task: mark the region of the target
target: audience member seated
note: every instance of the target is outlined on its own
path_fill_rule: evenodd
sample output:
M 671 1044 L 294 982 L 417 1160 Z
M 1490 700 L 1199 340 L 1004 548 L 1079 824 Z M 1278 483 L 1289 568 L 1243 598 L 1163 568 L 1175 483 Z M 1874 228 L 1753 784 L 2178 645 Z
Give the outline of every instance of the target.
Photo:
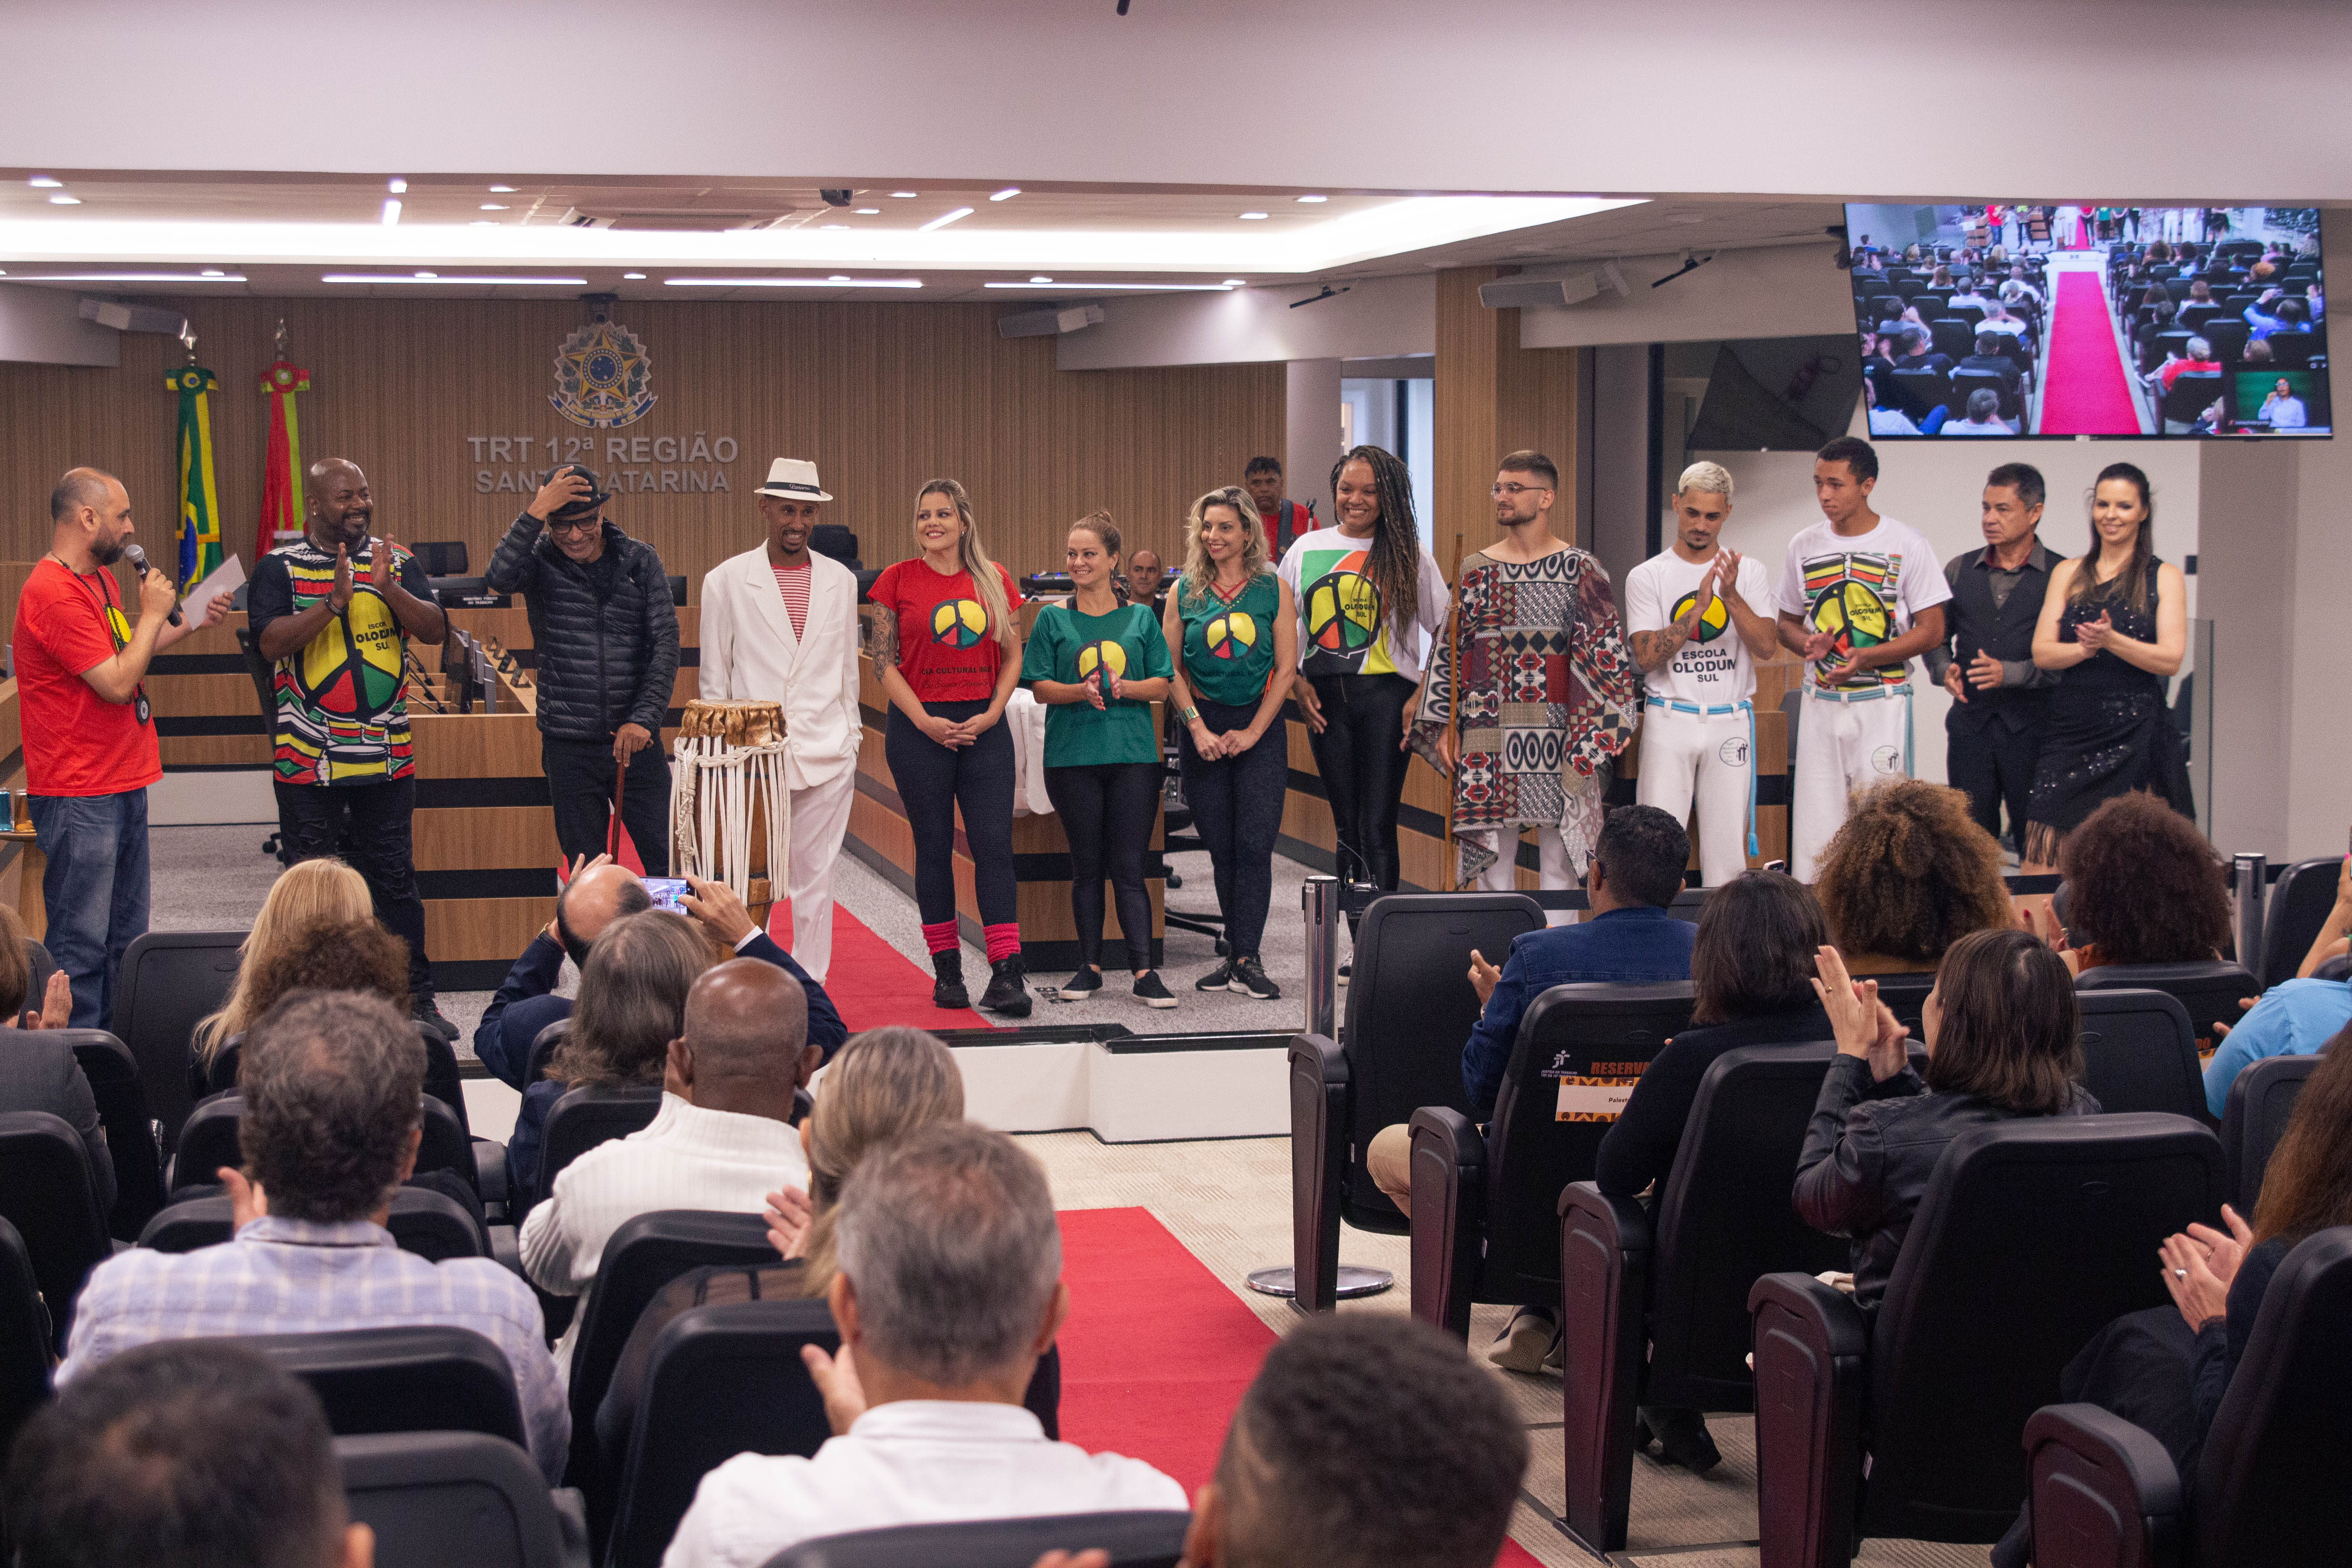
M 685 997 L 683 1036 L 667 1041 L 662 1106 L 654 1121 L 641 1131 L 585 1152 L 557 1176 L 548 1199 L 532 1209 L 519 1238 L 522 1261 L 530 1280 L 551 1296 L 582 1296 L 594 1279 L 605 1245 L 620 1225 L 643 1213 L 677 1209 L 758 1213 L 775 1183 L 801 1178 L 806 1170 L 802 1144 L 790 1123 L 795 1094 L 819 1065 L 819 1050 L 808 1045 L 805 995 L 790 973 L 755 960 L 735 958 L 700 973 Z M 557 1368 L 568 1378 L 580 1321 L 576 1314 L 554 1351 Z
M 2003 399 L 2015 405 L 2021 400 L 2023 369 L 2002 350 L 2003 340 L 2000 333 L 1981 331 L 1976 336 L 1973 353 L 1958 362 L 1958 371 L 1989 373 L 2001 377 Z
M 2060 847 L 2059 865 L 2068 896 L 2069 964 L 2078 972 L 2105 964 L 2158 964 L 2213 961 L 2229 933 L 2230 909 L 2224 865 L 2193 822 L 2148 792 L 2137 791 L 2108 799 L 2066 836 Z
M 235 1084 L 234 1063 L 223 1070 L 217 1064 L 232 1038 L 242 1035 L 286 991 L 282 989 L 262 1000 L 255 989 L 264 969 L 297 946 L 294 932 L 324 925 L 340 925 L 373 918 L 373 900 L 367 883 L 356 869 L 338 858 L 323 858 L 296 863 L 275 879 L 240 949 L 237 979 L 223 1008 L 198 1022 L 192 1041 L 191 1087 L 198 1098 Z M 402 995 L 406 996 L 404 961 Z
M 2162 392 L 2169 392 L 2175 380 L 2182 374 L 2218 372 L 2221 367 L 2214 358 L 2210 343 L 2201 336 L 2192 336 L 2186 344 L 2186 355 L 2168 357 L 2150 377 Z
M 2000 417 L 2000 395 L 1992 389 L 1980 387 L 1970 392 L 1966 402 L 1966 417 L 1959 420 L 1947 420 L 1941 427 L 1939 434 L 1948 437 L 2009 437 L 2014 433 L 2010 424 Z
M 577 864 L 556 899 L 553 918 L 519 956 L 485 1010 L 474 1036 L 474 1052 L 494 1077 L 520 1091 L 526 1089 L 531 1047 L 541 1029 L 572 1015 L 571 1000 L 553 994 L 566 957 L 584 972 L 591 945 L 615 919 L 652 909 L 652 898 L 637 876 L 604 856 Z
M 1402 1314 L 1349 1314 L 1312 1318 L 1271 1348 L 1234 1415 L 1213 1477 L 1198 1496 L 1182 1560 L 1194 1568 L 1489 1568 L 1500 1551 L 1528 1460 L 1527 1433 L 1495 1379 L 1465 1361 L 1458 1341 Z
M 326 916 L 310 924 L 277 923 L 267 948 L 256 947 L 244 957 L 232 1005 L 241 1000 L 250 1008 L 246 1018 L 262 1016 L 282 998 L 298 991 L 347 992 L 380 996 L 397 1005 L 409 998 L 407 946 L 363 910 L 355 918 Z M 192 1093 L 198 1099 L 236 1088 L 244 1032 L 240 1029 L 201 1047 L 192 1068 Z M 214 1019 L 228 1017 L 226 1008 Z
M 1695 931 L 1689 923 L 1673 919 L 1665 908 L 1683 886 L 1691 850 L 1684 826 L 1656 807 L 1634 805 L 1609 811 L 1585 878 L 1591 910 L 1576 924 L 1545 928 L 1515 939 L 1506 963 L 1498 971 L 1474 949 L 1470 979 L 1484 1005 L 1462 1054 L 1465 1103 L 1472 1117 L 1482 1123 L 1492 1115 L 1525 1011 L 1542 992 L 1560 984 L 1609 982 L 1657 983 L 1689 979 Z M 1542 1308 L 1521 1308 L 1488 1355 L 1510 1371 L 1538 1372 L 1559 1339 L 1556 1320 Z M 1382 1128 L 1366 1151 L 1366 1164 L 1374 1182 L 1409 1217 L 1411 1207 L 1411 1142 L 1407 1124 Z
M 835 1269 L 835 1220 L 842 1184 L 865 1156 L 934 1122 L 960 1122 L 964 1115 L 963 1079 L 951 1054 L 937 1037 L 909 1026 L 887 1026 L 855 1036 L 837 1057 L 816 1090 L 814 1109 L 799 1129 L 808 1181 L 806 1190 L 789 1185 L 765 1195 L 769 1237 L 785 1263 L 761 1270 L 721 1265 L 694 1270 L 666 1286 L 641 1314 L 620 1356 L 597 1418 L 598 1437 L 610 1451 L 624 1447 L 654 1342 L 669 1321 L 694 1306 L 757 1299 L 824 1296 Z
M 2029 304 L 2038 307 L 2042 303 L 2042 293 L 2028 279 L 2025 268 L 2020 263 L 2010 268 L 2009 277 L 2001 285 L 1999 292 L 2000 300 L 2012 309 L 2021 304 Z
M 2160 1250 L 2161 1277 L 2176 1305 L 2126 1314 L 2098 1332 L 2061 1374 L 2060 1400 L 2095 1404 L 2140 1427 L 2165 1447 L 2188 1489 L 2207 1433 L 2247 1346 L 2267 1286 L 2292 1247 L 2319 1230 L 2352 1224 L 2352 1049 L 2331 1050 L 2305 1082 L 2280 1142 L 2266 1167 L 2252 1226 L 2226 1205 L 2221 1212 L 2227 1233 L 2199 1224 L 2167 1239 Z M 1993 1552 L 1998 1568 L 2021 1568 L 2028 1561 L 2030 1509 Z
M 1632 1197 L 1664 1183 L 1671 1172 L 1701 1080 L 1717 1058 L 1737 1047 L 1828 1040 L 1832 1033 L 1812 986 L 1817 952 L 1828 942 L 1826 923 L 1812 890 L 1779 871 L 1750 869 L 1711 892 L 1698 921 L 1691 958 L 1696 1000 L 1692 1026 L 1672 1037 L 1654 1057 L 1599 1148 L 1594 1177 L 1603 1193 Z M 1640 1418 L 1670 1462 L 1701 1472 L 1720 1461 L 1700 1411 L 1645 1405 Z
M 2022 931 L 1974 931 L 1956 942 L 1943 959 L 1922 1016 L 1928 1064 L 1925 1079 L 1908 1065 L 1905 1029 L 1877 997 L 1875 982 L 1854 982 L 1836 949 L 1822 949 L 1816 986 L 1838 1042 L 1801 1154 L 1792 1200 L 1801 1217 L 1821 1231 L 1852 1238 L 1855 1259 L 1851 1288 L 1857 1305 L 1874 1314 L 1914 1214 L 1944 1147 L 1969 1128 L 2029 1116 L 2096 1114 L 2100 1105 L 2083 1087 L 2078 1010 L 2071 976 L 2054 953 Z
M 1958 285 L 1950 295 L 1949 303 L 1954 310 L 1971 308 L 1989 312 L 1990 306 L 1997 302 L 1997 299 L 1979 292 L 1973 280 Z
M 1906 326 L 1895 335 L 1897 346 L 1895 364 L 1898 370 L 1922 370 L 1948 373 L 1955 366 L 1949 356 L 1932 349 L 1930 336 L 1926 328 L 1915 324 Z
M 1897 407 L 1882 406 L 1875 379 L 1866 374 L 1864 380 L 1864 394 L 1866 405 L 1870 435 L 1874 437 L 1892 436 L 1917 436 L 1922 432 L 1909 416 Z M 1890 369 L 1892 362 L 1879 361 Z
M 2239 1072 L 2255 1061 L 2273 1057 L 2316 1054 L 2326 1049 L 2352 1021 L 2352 983 L 2315 978 L 2315 972 L 2325 961 L 2352 949 L 2346 933 L 2352 931 L 2352 856 L 2341 868 L 2336 901 L 2294 977 L 2269 987 L 2258 999 L 2242 999 L 2251 1007 L 2234 1026 L 2221 1024 L 2216 1031 L 2221 1036 L 2205 1068 L 2204 1079 L 2210 1111 L 2218 1119 L 2226 1109 L 2230 1087 Z
M 368 1568 L 375 1542 L 369 1526 L 348 1522 L 342 1479 L 320 1404 L 306 1385 L 257 1353 L 236 1346 L 163 1344 L 131 1350 L 82 1377 L 27 1423 L 13 1448 L 0 1514 L 5 1518 L 18 1568 Z
M 2275 354 L 2268 342 L 2262 340 L 2252 340 L 2245 344 L 2240 354 L 2241 366 L 2266 365 L 2275 363 Z
M 2245 308 L 2243 317 L 2250 323 L 2252 339 L 2265 339 L 2278 332 L 2298 333 L 2309 331 L 2307 307 L 2303 300 L 2284 295 L 2283 291 L 2275 288 L 2265 289 L 2260 301 Z
M 1862 795 L 1821 858 L 1813 886 L 1835 943 L 1850 973 L 1923 973 L 1934 971 L 1948 948 L 1972 931 L 2009 928 L 2012 921 L 1999 846 L 1969 816 L 1966 797 L 1958 791 L 1916 780 L 1900 779 L 1873 787 Z
M 117 1188 L 113 1162 L 90 1086 L 69 1045 L 50 1031 L 68 1028 L 72 1001 L 69 980 L 62 969 L 51 972 L 38 1012 L 25 1016 L 32 972 L 26 956 L 25 929 L 13 908 L 0 903 L 0 1030 L 21 1030 L 0 1039 L 0 1112 L 47 1112 L 72 1125 L 83 1144 L 100 1215 L 112 1208 Z
M 1183 1488 L 1142 1462 L 1051 1441 L 1021 1403 L 1034 1369 L 1066 1313 L 1060 1237 L 1046 1179 L 1036 1163 L 1003 1134 L 960 1123 L 927 1127 L 862 1162 L 843 1190 L 836 1215 L 838 1266 L 827 1296 L 842 1338 L 839 1356 L 805 1352 L 835 1434 L 812 1458 L 740 1454 L 705 1476 L 664 1560 L 665 1568 L 757 1568 L 778 1552 L 811 1537 L 896 1525 L 1095 1511 L 1185 1509 Z
M 1999 333 L 2022 339 L 2028 332 L 2028 324 L 2022 320 L 2011 314 L 2000 300 L 1996 298 L 1988 301 L 1984 316 L 1978 325 L 1979 333 Z
M 142 1248 L 118 1254 L 94 1269 L 79 1300 L 58 1381 L 61 1386 L 126 1350 L 158 1340 L 434 1324 L 475 1330 L 495 1342 L 513 1369 L 530 1450 L 551 1484 L 563 1469 L 570 1423 L 564 1388 L 547 1351 L 539 1303 L 522 1279 L 487 1258 L 434 1263 L 398 1248 L 384 1224 L 392 1194 L 412 1172 L 422 1132 L 424 1045 L 405 1010 L 376 997 L 309 991 L 284 998 L 247 1032 L 240 1085 L 245 1105 L 238 1130 L 246 1170 L 221 1169 L 237 1226 L 233 1240 L 177 1256 Z

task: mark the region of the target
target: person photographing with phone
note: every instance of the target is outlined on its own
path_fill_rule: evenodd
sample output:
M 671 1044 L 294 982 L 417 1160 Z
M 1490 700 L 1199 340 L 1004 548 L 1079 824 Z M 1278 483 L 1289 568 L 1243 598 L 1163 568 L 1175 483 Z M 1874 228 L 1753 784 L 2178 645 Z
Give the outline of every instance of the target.
M 72 987 L 71 1024 L 77 1027 L 109 1027 L 114 979 L 128 945 L 148 928 L 150 899 L 146 790 L 161 777 L 159 747 L 143 679 L 154 654 L 226 615 L 226 595 L 215 595 L 202 623 L 175 625 L 176 586 L 161 572 L 142 571 L 137 626 L 131 624 L 111 565 L 126 557 L 135 532 L 127 490 L 113 475 L 79 467 L 65 473 L 53 490 L 51 549 L 35 564 L 17 602 L 12 650 L 20 699 L 28 807 L 38 847 L 47 859 L 42 888 L 47 916 L 46 944 Z
M 417 558 L 390 538 L 371 535 L 373 500 L 363 471 L 347 459 L 331 457 L 306 472 L 306 526 L 302 540 L 269 552 L 257 563 L 247 597 L 249 626 L 257 652 L 275 664 L 274 786 L 282 839 L 293 862 L 338 854 L 346 817 L 352 832 L 347 858 L 369 884 L 378 919 L 408 944 L 413 1016 L 452 1040 L 457 1030 L 437 1010 L 425 950 L 425 921 L 414 868 L 412 834 L 415 785 L 403 675 L 409 639 L 437 646 L 447 637 L 447 623 Z

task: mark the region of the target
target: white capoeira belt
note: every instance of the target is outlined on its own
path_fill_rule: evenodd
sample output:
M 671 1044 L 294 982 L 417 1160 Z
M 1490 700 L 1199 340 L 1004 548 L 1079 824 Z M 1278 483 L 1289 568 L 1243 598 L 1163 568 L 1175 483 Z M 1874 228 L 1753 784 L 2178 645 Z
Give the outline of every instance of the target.
M 1748 795 L 1747 835 L 1748 853 L 1752 856 L 1761 854 L 1756 829 L 1757 792 L 1756 745 L 1752 701 L 1745 699 L 1729 705 L 1707 706 L 1644 693 L 1645 705 L 1675 712 L 1702 717 L 1716 717 L 1744 713 L 1748 715 L 1750 785 Z
M 1909 697 L 1910 684 L 1906 681 L 1865 690 L 1846 691 L 1825 689 L 1809 682 L 1805 689 L 1810 696 L 1822 700 L 1849 703 L 1871 700 L 1899 695 Z

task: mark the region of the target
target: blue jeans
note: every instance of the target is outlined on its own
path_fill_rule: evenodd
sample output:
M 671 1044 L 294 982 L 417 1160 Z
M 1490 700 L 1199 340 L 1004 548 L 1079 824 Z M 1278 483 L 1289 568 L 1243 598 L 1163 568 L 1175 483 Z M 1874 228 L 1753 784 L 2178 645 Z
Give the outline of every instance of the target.
M 150 893 L 147 790 L 89 796 L 27 796 L 37 844 L 47 860 L 43 889 L 47 922 L 45 944 L 59 968 L 69 976 L 73 998 L 71 1026 L 110 1028 L 116 978 L 127 947 L 149 928 Z

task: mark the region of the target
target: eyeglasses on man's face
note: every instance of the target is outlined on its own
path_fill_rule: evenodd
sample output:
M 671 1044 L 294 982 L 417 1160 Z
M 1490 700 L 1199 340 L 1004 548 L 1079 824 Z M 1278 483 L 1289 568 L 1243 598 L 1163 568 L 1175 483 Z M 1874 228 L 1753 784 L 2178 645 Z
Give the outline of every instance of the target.
M 549 532 L 559 533 L 589 532 L 601 528 L 601 513 L 583 518 L 568 520 L 556 519 L 549 521 L 547 526 Z
M 1496 483 L 1490 488 L 1490 494 L 1495 497 L 1516 496 L 1526 493 L 1543 490 L 1551 488 L 1544 485 L 1525 485 L 1514 482 L 1510 483 Z

